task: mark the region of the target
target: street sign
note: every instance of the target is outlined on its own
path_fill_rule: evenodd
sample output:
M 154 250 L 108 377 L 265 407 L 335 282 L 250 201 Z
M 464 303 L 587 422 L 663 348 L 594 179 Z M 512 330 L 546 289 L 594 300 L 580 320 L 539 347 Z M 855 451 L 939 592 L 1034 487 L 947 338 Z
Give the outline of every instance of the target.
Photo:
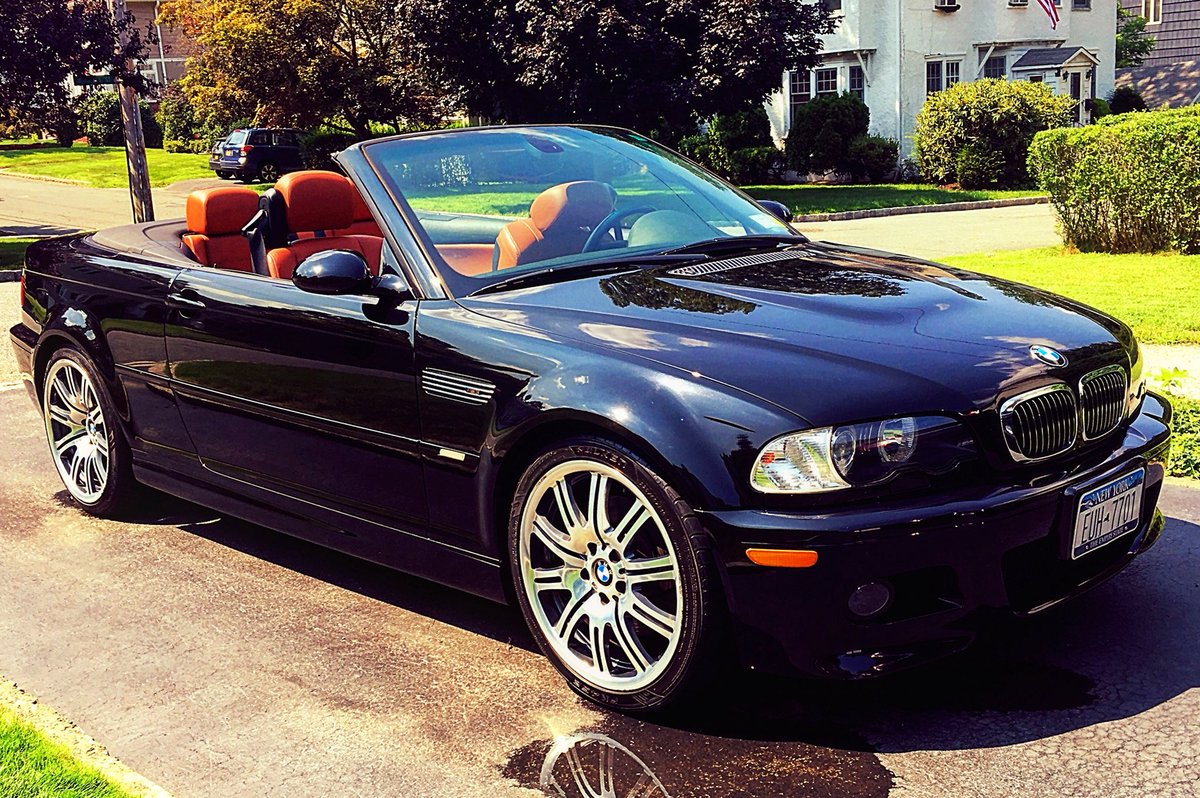
M 111 85 L 115 85 L 116 81 L 114 75 L 77 75 L 72 77 L 75 85 L 80 86 Z

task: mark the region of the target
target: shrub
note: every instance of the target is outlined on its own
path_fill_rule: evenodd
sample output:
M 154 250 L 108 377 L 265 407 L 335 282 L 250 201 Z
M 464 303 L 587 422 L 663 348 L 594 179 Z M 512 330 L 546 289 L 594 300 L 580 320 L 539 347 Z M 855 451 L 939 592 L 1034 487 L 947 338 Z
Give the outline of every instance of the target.
M 189 152 L 189 147 L 187 142 L 175 139 L 164 139 L 163 146 L 164 150 L 168 153 L 178 153 Z
M 1151 252 L 1172 249 L 1191 253 L 1200 251 L 1200 108 L 1109 116 L 1091 126 L 1046 131 L 1037 135 L 1030 150 L 1029 169 L 1049 196 L 1060 218 L 1064 240 L 1082 251 L 1125 252 Z
M 733 182 L 744 184 L 777 182 L 781 177 L 784 164 L 784 155 L 776 146 L 769 145 L 742 148 L 729 153 L 729 177 Z
M 998 183 L 1005 186 L 1020 186 L 1028 183 L 1027 153 L 1034 136 L 1040 131 L 1070 124 L 1075 102 L 1070 97 L 1055 95 L 1046 84 L 996 79 L 985 79 L 968 83 L 960 83 L 930 96 L 918 115 L 914 137 L 916 154 L 923 175 L 937 183 L 963 182 L 958 175 L 959 151 L 969 145 L 980 148 L 974 156 L 967 156 L 967 164 L 976 166 L 982 153 L 994 153 L 1000 160 Z
M 773 145 L 770 129 L 770 122 L 764 107 L 758 106 L 750 110 L 716 116 L 709 122 L 708 137 L 714 145 L 731 153 L 740 150 Z
M 994 186 L 1002 181 L 1004 170 L 1004 155 L 994 149 L 986 141 L 972 141 L 959 148 L 956 159 L 956 171 L 957 181 L 962 189 L 972 190 Z
M 1177 395 L 1167 395 L 1174 408 L 1172 427 L 1174 435 L 1170 453 L 1168 475 L 1200 479 L 1200 401 Z
M 332 156 L 359 140 L 355 135 L 345 133 L 326 131 L 317 131 L 305 137 L 302 142 L 302 157 L 306 168 L 341 171 Z
M 1115 89 L 1108 97 L 1108 103 L 1113 114 L 1122 114 L 1134 111 L 1143 111 L 1147 109 L 1145 101 L 1141 94 L 1131 86 L 1123 86 Z
M 192 105 L 178 83 L 170 83 L 162 89 L 159 99 L 159 111 L 154 115 L 162 130 L 164 139 L 172 140 L 189 141 L 197 137 L 201 124 Z
M 186 143 L 186 151 L 192 154 L 204 155 L 208 155 L 216 141 L 210 142 L 204 139 L 195 139 Z
M 898 169 L 899 147 L 895 140 L 871 135 L 857 137 L 850 145 L 847 154 L 850 171 L 855 180 L 868 180 L 872 182 L 881 182 Z
M 785 147 L 788 166 L 798 172 L 850 172 L 849 146 L 857 139 L 868 134 L 871 112 L 856 95 L 845 93 L 838 96 L 822 97 L 800 106 L 793 118 Z
M 1091 120 L 1097 123 L 1100 119 L 1112 114 L 1111 107 L 1107 101 L 1099 98 L 1095 98 L 1087 101 L 1090 105 Z
M 85 95 L 79 100 L 78 111 L 79 125 L 82 133 L 87 137 L 90 146 L 124 146 L 124 134 L 119 102 L 116 92 L 96 91 Z M 145 146 L 149 148 L 161 148 L 163 144 L 163 130 L 144 101 L 139 103 Z

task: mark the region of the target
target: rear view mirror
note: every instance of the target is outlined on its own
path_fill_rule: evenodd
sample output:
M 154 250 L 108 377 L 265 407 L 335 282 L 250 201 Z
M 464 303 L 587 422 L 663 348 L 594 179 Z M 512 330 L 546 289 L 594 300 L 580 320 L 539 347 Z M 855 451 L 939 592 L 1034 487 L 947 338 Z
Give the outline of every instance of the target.
M 326 295 L 369 294 L 372 288 L 372 277 L 366 262 L 358 253 L 346 250 L 329 250 L 316 253 L 303 260 L 295 269 L 292 279 L 293 284 L 307 292 Z

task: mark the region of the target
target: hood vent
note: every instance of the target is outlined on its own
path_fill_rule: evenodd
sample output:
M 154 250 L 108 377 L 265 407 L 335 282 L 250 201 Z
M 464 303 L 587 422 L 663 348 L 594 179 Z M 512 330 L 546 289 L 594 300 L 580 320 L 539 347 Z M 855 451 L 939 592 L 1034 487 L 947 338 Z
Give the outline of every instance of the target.
M 673 269 L 666 273 L 672 276 L 697 277 L 752 266 L 769 263 L 776 263 L 791 260 L 805 260 L 811 258 L 811 254 L 804 250 L 793 250 L 778 252 L 770 252 L 723 259 L 696 264 L 691 264 Z

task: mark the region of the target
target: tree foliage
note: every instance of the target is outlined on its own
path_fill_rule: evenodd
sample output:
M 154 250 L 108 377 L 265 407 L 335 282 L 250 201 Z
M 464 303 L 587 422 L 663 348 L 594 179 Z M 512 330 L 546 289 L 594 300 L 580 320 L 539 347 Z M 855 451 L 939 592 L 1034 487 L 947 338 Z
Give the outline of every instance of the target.
M 507 122 L 556 121 L 610 123 L 649 131 L 669 141 L 695 129 L 696 120 L 743 110 L 761 102 L 777 88 L 784 69 L 813 67 L 821 45 L 820 34 L 831 31 L 831 15 L 823 5 L 789 0 L 574 0 L 479 0 L 468 14 L 459 0 L 409 0 L 408 26 L 422 63 L 439 84 L 456 89 L 458 103 L 471 114 Z
M 89 146 L 123 147 L 125 143 L 123 122 L 117 92 L 98 90 L 83 94 L 77 103 L 78 120 L 80 132 L 87 137 Z M 164 143 L 163 130 L 145 102 L 139 100 L 139 106 L 145 146 L 149 148 L 162 148 Z
M 1145 18 L 1128 11 L 1118 3 L 1117 8 L 1116 50 L 1115 65 L 1119 68 L 1140 66 L 1156 45 L 1156 39 L 1145 34 L 1147 22 Z
M 169 0 L 161 6 L 160 22 L 180 29 L 199 46 L 188 62 L 189 71 L 180 83 L 201 115 L 212 122 L 229 124 L 238 119 L 251 119 L 260 124 L 312 126 L 325 122 L 343 126 L 360 136 L 369 136 L 371 122 L 389 123 L 396 127 L 431 124 L 441 119 L 446 110 L 441 93 L 430 89 L 413 63 L 412 35 L 403 24 L 405 5 L 397 0 Z
M 144 35 L 135 27 L 131 15 L 115 21 L 105 0 L 7 0 L 0 4 L 0 119 L 9 123 L 49 127 L 57 132 L 60 127 L 73 127 L 74 121 L 68 110 L 69 93 L 66 83 L 68 76 L 96 71 L 113 73 L 142 91 L 148 87 L 139 72 L 124 72 L 126 58 L 136 60 L 145 57 L 147 44 L 155 41 L 151 30 Z M 118 44 L 118 36 L 123 30 L 128 34 L 128 45 L 122 50 Z

